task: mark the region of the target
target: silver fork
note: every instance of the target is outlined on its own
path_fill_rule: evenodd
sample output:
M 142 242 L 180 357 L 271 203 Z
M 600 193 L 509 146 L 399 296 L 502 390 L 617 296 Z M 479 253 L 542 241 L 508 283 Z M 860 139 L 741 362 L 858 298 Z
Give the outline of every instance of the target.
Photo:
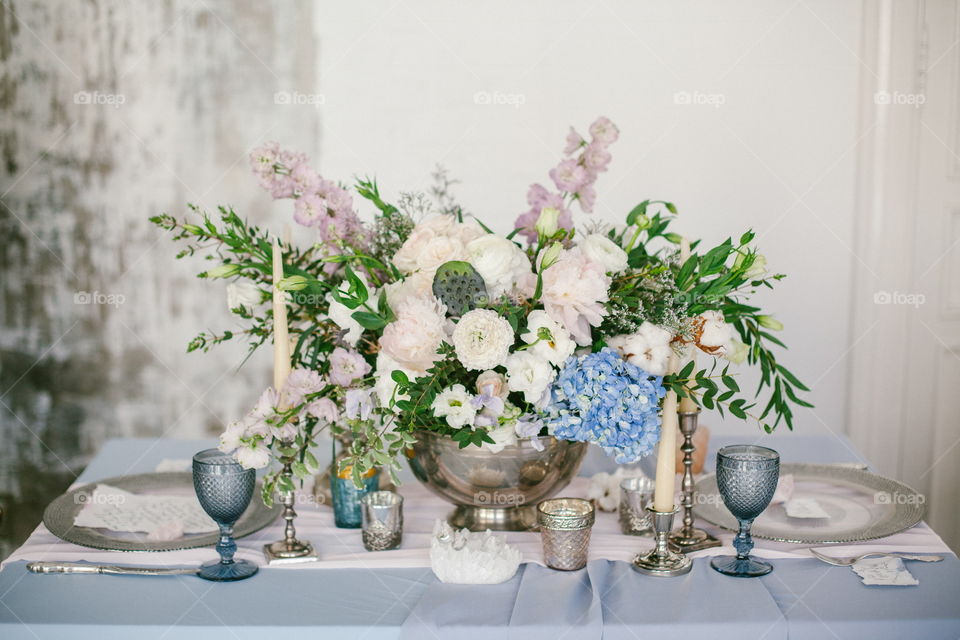
M 892 557 L 899 558 L 903 560 L 912 560 L 924 562 L 938 562 L 943 560 L 943 556 L 935 555 L 920 555 L 892 552 L 872 552 L 863 554 L 858 556 L 842 558 L 828 556 L 820 553 L 814 549 L 809 549 L 814 556 L 827 563 L 836 566 L 849 566 L 864 558 L 873 557 Z

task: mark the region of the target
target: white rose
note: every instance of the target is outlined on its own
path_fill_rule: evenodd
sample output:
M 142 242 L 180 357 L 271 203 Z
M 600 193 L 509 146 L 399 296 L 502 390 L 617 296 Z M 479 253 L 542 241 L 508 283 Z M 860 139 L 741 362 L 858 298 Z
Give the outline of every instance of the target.
M 488 430 L 488 435 L 494 440 L 494 444 L 485 442 L 481 445 L 492 453 L 498 453 L 508 446 L 514 446 L 517 442 L 517 438 L 514 425 L 509 424 L 505 424 Z
M 614 242 L 604 235 L 595 233 L 587 235 L 581 239 L 579 246 L 587 258 L 601 265 L 607 273 L 618 273 L 628 268 L 628 257 L 626 252 Z
M 417 257 L 416 262 L 418 269 L 432 275 L 441 265 L 447 262 L 467 259 L 467 253 L 464 245 L 458 237 L 446 236 L 436 236 L 423 245 Z
M 528 351 L 560 367 L 573 353 L 576 346 L 569 333 L 564 327 L 554 320 L 544 310 L 534 310 L 527 316 L 527 331 L 520 336 L 525 343 L 534 345 Z M 540 333 L 550 334 L 541 340 Z
M 467 259 L 484 280 L 490 300 L 496 300 L 513 289 L 515 284 L 526 274 L 532 272 L 531 265 L 526 253 L 510 240 L 493 234 L 487 234 L 470 242 L 466 247 Z
M 705 352 L 715 356 L 721 357 L 733 348 L 734 330 L 732 326 L 726 323 L 721 311 L 706 311 L 699 317 L 696 344 Z
M 260 289 L 255 284 L 247 282 L 229 283 L 226 288 L 228 310 L 232 310 L 240 307 L 251 308 L 259 305 L 263 299 Z
M 531 404 L 537 404 L 555 376 L 555 371 L 550 362 L 528 351 L 518 351 L 508 357 L 506 363 L 508 382 L 510 391 L 523 393 L 526 401 Z
M 614 336 L 607 340 L 607 345 L 619 353 L 628 362 L 653 375 L 661 376 L 666 374 L 672 349 L 670 345 L 672 334 L 668 331 L 648 322 L 644 322 L 636 334 Z
M 434 416 L 445 418 L 450 427 L 459 428 L 473 424 L 477 411 L 472 402 L 473 398 L 461 384 L 456 384 L 443 390 L 436 398 L 431 406 Z
M 458 359 L 468 369 L 481 370 L 491 369 L 504 364 L 514 341 L 514 332 L 509 322 L 494 311 L 486 309 L 475 309 L 463 315 L 454 330 L 452 338 Z
M 404 367 L 421 373 L 430 368 L 440 357 L 437 350 L 442 341 L 446 339 L 446 328 L 445 307 L 432 295 L 428 298 L 410 298 L 397 308 L 393 310 L 397 318 L 385 327 L 379 341 L 382 351 Z
M 391 283 L 384 285 L 383 291 L 387 298 L 388 305 L 392 309 L 397 309 L 404 303 L 412 298 L 428 298 L 432 293 L 433 275 L 423 272 L 417 272 L 407 276 L 404 280 Z

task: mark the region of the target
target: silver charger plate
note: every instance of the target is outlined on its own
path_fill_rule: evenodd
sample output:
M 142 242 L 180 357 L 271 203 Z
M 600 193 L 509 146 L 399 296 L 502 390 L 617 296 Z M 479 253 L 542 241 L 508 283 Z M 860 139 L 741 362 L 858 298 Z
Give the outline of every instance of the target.
M 793 498 L 813 498 L 829 514 L 828 518 L 792 518 L 786 515 L 783 503 L 770 505 L 754 522 L 751 532 L 754 537 L 795 544 L 824 544 L 856 542 L 886 537 L 908 529 L 921 521 L 924 513 L 924 497 L 907 485 L 864 470 L 840 466 L 797 463 L 781 464 L 780 476 L 792 475 L 795 483 Z M 708 522 L 732 531 L 738 530 L 738 522 L 722 503 L 714 473 L 700 479 L 696 485 L 695 514 Z
M 147 534 L 138 532 L 119 532 L 106 529 L 74 526 L 74 520 L 86 502 L 79 494 L 90 495 L 98 484 L 105 484 L 137 494 L 182 495 L 194 495 L 192 472 L 167 472 L 138 474 L 111 478 L 81 486 L 71 490 L 52 501 L 44 512 L 43 523 L 51 533 L 67 542 L 84 546 L 113 551 L 170 551 L 215 545 L 219 537 L 217 531 L 185 535 L 177 539 L 166 541 L 150 541 L 146 539 Z M 279 514 L 281 508 L 277 505 L 269 509 L 260 500 L 259 482 L 251 503 L 234 527 L 234 538 L 240 538 L 259 530 L 271 523 Z

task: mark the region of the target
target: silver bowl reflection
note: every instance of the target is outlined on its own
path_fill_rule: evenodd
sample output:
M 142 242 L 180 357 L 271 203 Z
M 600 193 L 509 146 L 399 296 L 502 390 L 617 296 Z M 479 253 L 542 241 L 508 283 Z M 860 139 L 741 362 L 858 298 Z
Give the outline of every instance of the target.
M 486 449 L 472 445 L 462 449 L 450 438 L 430 431 L 418 431 L 409 458 L 409 464 L 416 478 L 434 493 L 456 506 L 447 518 L 452 526 L 473 531 L 496 530 L 516 531 L 537 529 L 536 504 L 565 488 L 577 473 L 587 449 L 587 443 L 558 440 L 552 437 L 541 438 L 545 450 L 537 451 L 528 440 L 523 440 L 495 454 Z

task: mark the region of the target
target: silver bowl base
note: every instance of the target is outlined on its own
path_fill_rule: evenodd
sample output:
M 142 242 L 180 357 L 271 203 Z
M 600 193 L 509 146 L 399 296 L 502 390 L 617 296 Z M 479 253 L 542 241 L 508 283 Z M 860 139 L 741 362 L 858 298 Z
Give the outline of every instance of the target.
M 466 529 L 480 532 L 488 530 L 501 531 L 539 531 L 535 505 L 530 505 L 500 508 L 493 508 L 476 506 L 459 505 L 448 515 L 447 520 L 451 526 L 457 529 Z

